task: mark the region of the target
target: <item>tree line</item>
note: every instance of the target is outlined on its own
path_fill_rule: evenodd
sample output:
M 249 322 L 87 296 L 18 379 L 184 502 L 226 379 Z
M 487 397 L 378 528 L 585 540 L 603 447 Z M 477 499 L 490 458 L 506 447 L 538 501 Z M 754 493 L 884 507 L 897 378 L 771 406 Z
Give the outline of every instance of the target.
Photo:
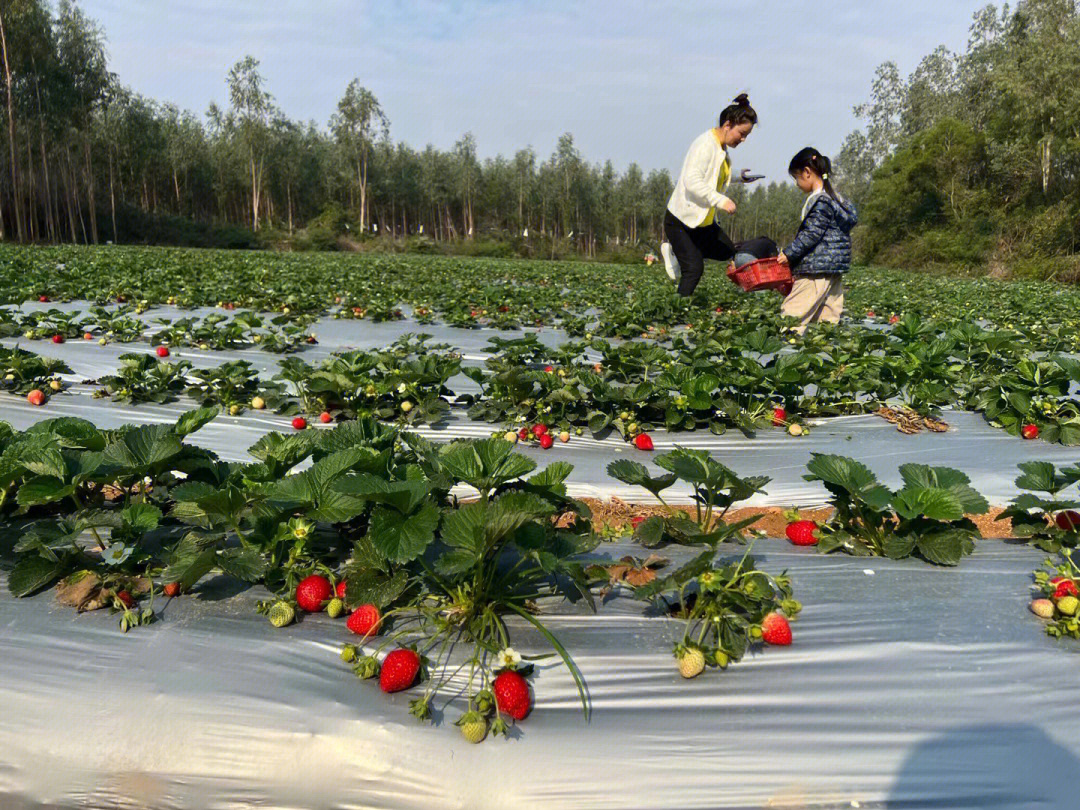
M 903 79 L 894 63 L 886 63 L 877 70 L 870 101 L 854 110 L 867 124 L 847 138 L 839 158 L 845 188 L 862 207 L 858 243 L 865 258 L 898 265 L 944 264 L 991 268 L 1022 276 L 1073 278 L 1080 276 L 1080 92 L 1080 15 L 1074 0 L 1023 0 L 1013 7 L 988 5 L 974 15 L 966 50 L 957 54 L 941 46 L 923 59 L 911 75 Z
M 240 246 L 282 242 L 332 248 L 344 232 L 356 238 L 426 238 L 444 243 L 482 239 L 566 246 L 588 256 L 623 245 L 635 252 L 657 246 L 672 179 L 666 170 L 644 171 L 637 163 L 617 172 L 611 162 L 592 164 L 580 154 L 570 133 L 560 136 L 552 154 L 544 160 L 529 146 L 511 156 L 479 160 L 475 138 L 466 132 L 449 150 L 413 147 L 390 139 L 390 124 L 375 94 L 353 79 L 326 123 L 295 121 L 276 105 L 253 56 L 244 57 L 226 75 L 228 106 L 211 103 L 203 116 L 149 99 L 124 86 L 108 68 L 103 31 L 70 0 L 7 0 L 0 9 L 0 54 L 3 64 L 3 153 L 0 164 L 0 239 L 81 243 L 161 241 Z M 733 229 L 735 238 L 793 228 L 792 189 L 779 186 L 735 191 L 741 204 Z

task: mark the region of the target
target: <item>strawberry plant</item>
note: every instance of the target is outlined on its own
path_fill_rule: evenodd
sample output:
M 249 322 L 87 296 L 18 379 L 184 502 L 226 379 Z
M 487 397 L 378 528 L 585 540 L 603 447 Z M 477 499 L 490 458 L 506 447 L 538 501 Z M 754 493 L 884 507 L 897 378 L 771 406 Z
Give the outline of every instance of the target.
M 60 374 L 69 374 L 73 371 L 63 361 L 53 358 L 43 357 L 16 347 L 10 349 L 0 346 L 0 390 L 22 395 L 27 394 L 33 390 L 49 390 L 49 383 Z
M 187 394 L 203 406 L 220 405 L 230 414 L 242 413 L 258 398 L 262 400 L 261 407 L 270 409 L 280 413 L 290 413 L 292 404 L 286 395 L 283 384 L 261 381 L 251 364 L 244 360 L 227 361 L 214 368 L 193 370 L 190 375 L 193 381 L 187 389 Z
M 1080 580 L 1080 569 L 1073 559 L 1073 549 L 1066 548 L 1061 550 L 1060 562 L 1051 558 L 1045 561 L 1042 568 L 1035 571 L 1033 576 L 1035 596 L 1030 606 L 1031 611 L 1046 621 L 1046 633 L 1055 638 L 1069 637 L 1080 640 L 1080 589 L 1077 584 Z
M 999 515 L 997 520 L 1010 520 L 1013 534 L 1048 552 L 1057 552 L 1064 547 L 1075 548 L 1080 540 L 1080 520 L 1073 519 L 1080 507 L 1080 497 L 1065 497 L 1063 491 L 1080 481 L 1080 466 L 1067 467 L 1059 470 L 1050 462 L 1028 462 L 1018 465 L 1023 473 L 1015 481 L 1015 485 L 1024 492 L 1015 497 L 1008 508 Z
M 103 388 L 94 393 L 94 397 L 109 397 L 116 401 L 131 403 L 150 402 L 161 403 L 174 401 L 185 388 L 187 373 L 193 368 L 188 361 L 162 362 L 151 354 L 129 353 L 120 356 L 121 365 L 116 374 L 104 376 L 97 381 Z
M 973 551 L 978 529 L 968 515 L 985 513 L 989 507 L 985 499 L 971 487 L 967 476 L 951 468 L 909 464 L 899 467 L 904 486 L 895 492 L 886 488 L 866 466 L 848 457 L 814 453 L 805 480 L 821 482 L 831 495 L 830 502 L 835 511 L 819 532 L 818 550 L 824 553 L 839 551 L 857 556 L 885 556 L 895 559 L 917 556 L 937 565 L 954 565 Z

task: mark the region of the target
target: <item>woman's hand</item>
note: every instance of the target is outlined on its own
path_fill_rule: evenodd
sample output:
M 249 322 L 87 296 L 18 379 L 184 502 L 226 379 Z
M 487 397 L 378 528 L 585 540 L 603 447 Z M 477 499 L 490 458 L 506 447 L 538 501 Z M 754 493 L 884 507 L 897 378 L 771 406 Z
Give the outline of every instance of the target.
M 785 254 L 781 251 L 778 255 L 776 259 L 779 264 L 786 265 L 788 264 L 788 259 Z
M 737 206 L 731 199 L 725 198 L 723 202 L 720 205 L 721 210 L 729 214 L 735 214 Z

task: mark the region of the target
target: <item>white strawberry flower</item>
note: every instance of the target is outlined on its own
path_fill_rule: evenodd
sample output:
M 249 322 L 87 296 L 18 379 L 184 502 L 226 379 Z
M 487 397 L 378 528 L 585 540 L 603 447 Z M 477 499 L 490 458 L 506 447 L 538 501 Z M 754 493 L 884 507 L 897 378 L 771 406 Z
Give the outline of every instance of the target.
M 407 387 L 405 383 L 400 383 L 397 389 L 398 393 L 403 394 L 407 391 Z
M 496 654 L 497 669 L 510 668 L 515 668 L 521 661 L 521 655 L 511 647 L 507 647 Z

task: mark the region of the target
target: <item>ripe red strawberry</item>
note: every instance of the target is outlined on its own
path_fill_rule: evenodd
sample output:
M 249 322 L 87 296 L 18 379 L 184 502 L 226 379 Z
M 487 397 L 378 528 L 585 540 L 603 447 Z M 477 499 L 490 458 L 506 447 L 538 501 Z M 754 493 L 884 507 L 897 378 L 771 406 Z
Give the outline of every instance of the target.
M 529 713 L 532 702 L 528 685 L 524 678 L 517 672 L 513 670 L 507 670 L 500 673 L 493 682 L 493 689 L 498 710 L 519 721 L 524 719 Z
M 157 356 L 161 358 L 167 358 L 170 354 L 168 347 L 161 345 L 156 348 L 156 352 Z
M 646 517 L 638 515 L 631 518 L 631 525 L 635 530 L 641 523 L 645 521 Z
M 408 649 L 398 649 L 389 653 L 383 661 L 380 672 L 380 687 L 384 692 L 391 693 L 404 690 L 412 686 L 415 681 L 420 668 L 420 660 L 418 655 L 415 651 Z
M 292 426 L 295 430 L 304 430 L 307 426 L 306 419 L 300 416 L 296 416 L 291 422 Z
M 1055 518 L 1056 525 L 1063 531 L 1075 531 L 1080 530 L 1080 512 L 1072 510 L 1067 510 L 1057 514 Z
M 318 612 L 322 610 L 324 602 L 333 597 L 333 588 L 329 580 L 322 575 L 314 574 L 305 578 L 297 585 L 295 597 L 299 607 L 308 612 Z
M 762 622 L 762 639 L 768 644 L 782 646 L 791 645 L 792 635 L 788 621 L 783 615 L 774 612 L 765 616 Z
M 782 407 L 776 407 L 773 412 L 772 425 L 775 426 L 782 426 L 785 422 L 787 418 L 787 411 Z
M 788 524 L 785 531 L 786 536 L 794 545 L 803 546 L 815 545 L 820 541 L 814 534 L 817 528 L 817 524 L 811 520 L 800 520 Z
M 352 632 L 365 637 L 380 634 L 381 613 L 374 604 L 368 603 L 360 606 L 350 615 L 347 621 L 347 627 Z
M 550 374 L 554 372 L 555 368 L 551 365 L 547 365 L 544 369 L 545 372 Z
M 869 310 L 867 314 L 867 317 L 871 318 L 875 317 L 875 313 L 873 310 Z
M 528 428 L 524 427 L 518 432 L 518 436 L 521 441 L 525 441 L 529 438 L 530 432 Z
M 1080 596 L 1077 586 L 1072 580 L 1062 579 L 1057 582 L 1053 598 L 1058 599 L 1067 596 Z
M 46 295 L 40 295 L 39 298 L 39 302 L 44 303 L 46 303 L 50 301 L 49 297 Z
M 641 433 L 634 437 L 634 444 L 637 449 L 644 451 L 650 451 L 654 449 L 653 441 L 647 433 Z
M 64 337 L 60 334 L 54 334 L 51 339 L 54 344 L 60 344 L 64 342 Z
M 531 430 L 534 436 L 539 437 L 543 435 L 548 433 L 548 426 L 542 423 L 538 423 L 533 426 Z
M 501 313 L 505 313 L 509 311 L 509 307 L 504 305 L 498 307 L 498 311 Z
M 333 418 L 329 412 L 325 411 L 321 413 L 319 418 L 321 423 L 327 423 L 331 422 Z
M 1037 425 L 1030 423 L 1025 423 L 1021 429 L 1021 434 L 1024 439 L 1031 440 L 1037 438 L 1039 434 L 1039 429 Z
M 128 608 L 134 607 L 135 601 L 130 593 L 124 589 L 116 593 L 116 597 Z
M 34 406 L 40 406 L 44 404 L 45 400 L 44 393 L 38 389 L 32 389 L 27 396 L 27 401 Z
M 544 433 L 539 436 L 539 443 L 541 448 L 546 450 L 551 448 L 554 444 L 554 440 L 552 436 L 548 433 Z
M 889 319 L 889 324 L 894 324 L 898 323 L 900 319 L 898 315 L 893 314 Z
M 342 579 L 337 583 L 335 591 L 336 596 L 341 599 L 345 599 L 346 591 L 346 580 Z
M 172 582 L 164 584 L 163 588 L 163 592 L 166 597 L 174 597 L 179 595 L 181 590 L 181 586 L 179 582 Z
M 93 340 L 94 338 L 93 334 L 89 332 L 85 332 L 83 336 L 84 340 Z

